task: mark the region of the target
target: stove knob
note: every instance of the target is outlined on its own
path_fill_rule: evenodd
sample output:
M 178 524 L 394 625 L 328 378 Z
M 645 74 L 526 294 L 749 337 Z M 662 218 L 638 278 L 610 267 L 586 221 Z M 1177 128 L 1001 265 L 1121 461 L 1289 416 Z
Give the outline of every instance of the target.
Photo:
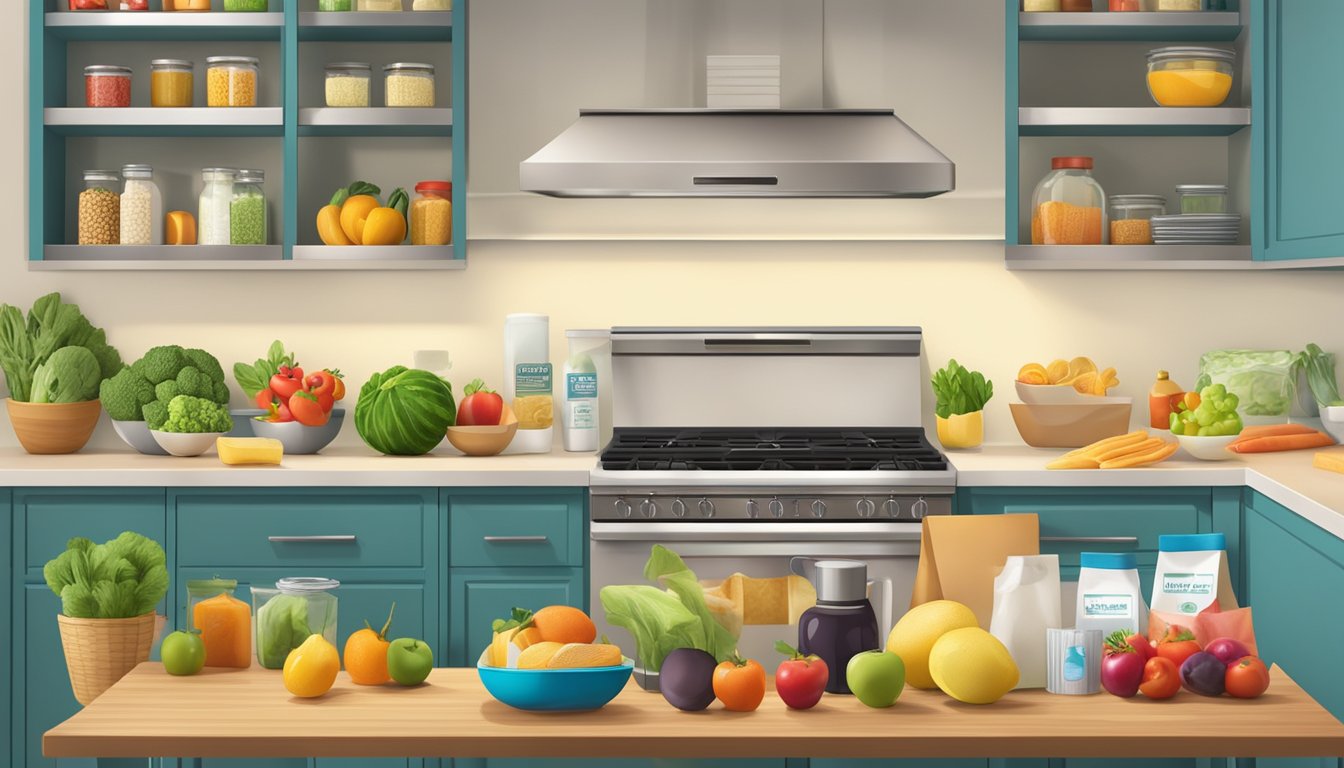
M 679 518 L 683 518 L 686 514 L 686 504 L 680 499 L 675 499 L 670 506 L 670 510 L 674 517 Z
M 706 499 L 702 499 L 697 506 L 702 517 L 709 518 L 713 518 L 715 514 L 715 507 L 712 501 Z
M 860 518 L 872 518 L 876 511 L 876 506 L 874 501 L 864 498 L 856 502 L 856 511 Z
M 746 511 L 749 517 L 753 519 L 757 518 L 759 515 L 759 509 L 758 504 L 753 498 L 746 501 Z
M 929 506 L 927 502 L 921 497 L 912 506 L 911 511 L 912 517 L 916 520 L 921 520 L 928 514 Z
M 616 514 L 623 518 L 629 518 L 632 513 L 632 507 L 625 499 L 617 499 L 614 504 L 614 507 Z
M 769 509 L 771 516 L 777 519 L 782 518 L 785 510 L 783 502 L 776 498 L 769 503 Z
M 813 517 L 818 518 L 822 518 L 825 514 L 827 507 L 824 501 L 819 499 L 813 501 L 811 508 Z
M 639 510 L 641 515 L 645 518 L 653 519 L 657 514 L 658 510 L 656 502 L 652 499 L 646 499 L 640 503 Z
M 882 504 L 882 514 L 887 517 L 896 518 L 899 516 L 899 502 L 894 498 L 890 498 Z

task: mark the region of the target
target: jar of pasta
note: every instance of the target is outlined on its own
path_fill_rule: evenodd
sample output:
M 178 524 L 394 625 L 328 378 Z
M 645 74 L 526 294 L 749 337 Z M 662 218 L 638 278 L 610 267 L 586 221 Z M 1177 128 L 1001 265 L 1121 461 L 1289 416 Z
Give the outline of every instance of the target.
M 418 196 L 410 207 L 410 233 L 412 245 L 446 245 L 452 242 L 452 183 L 447 181 L 421 181 L 416 185 L 415 190 Z
M 122 173 L 125 183 L 120 199 L 120 245 L 163 245 L 164 212 L 162 195 L 153 178 L 152 166 L 136 164 L 123 166 Z
M 1109 207 L 1109 221 L 1110 243 L 1114 245 L 1150 245 L 1153 241 L 1152 237 L 1151 220 L 1154 216 L 1164 215 L 1166 208 L 1166 197 L 1159 195 L 1133 194 L 1135 195 L 1115 195 L 1110 198 Z
M 370 107 L 371 66 L 367 63 L 355 62 L 339 62 L 327 65 L 325 69 L 325 101 L 327 107 Z
M 385 107 L 433 107 L 435 103 L 435 67 L 429 64 L 404 62 L 390 64 L 384 67 L 385 79 Z
M 120 218 L 119 174 L 115 171 L 97 170 L 86 170 L 83 175 L 85 188 L 79 195 L 77 215 L 78 221 L 78 245 L 117 245 L 120 240 L 119 228 Z
M 194 83 L 193 62 L 181 59 L 156 59 L 151 62 L 151 106 L 156 107 L 190 107 L 193 103 L 193 87 Z
M 207 106 L 212 107 L 254 107 L 257 103 L 259 60 L 253 57 L 239 56 L 217 56 L 207 58 Z
M 1031 225 L 1032 244 L 1061 245 L 1103 244 L 1105 236 L 1105 218 L 1106 198 L 1101 186 L 1092 176 L 1093 158 L 1077 156 L 1052 157 L 1052 169 L 1036 187 L 1033 197 Z

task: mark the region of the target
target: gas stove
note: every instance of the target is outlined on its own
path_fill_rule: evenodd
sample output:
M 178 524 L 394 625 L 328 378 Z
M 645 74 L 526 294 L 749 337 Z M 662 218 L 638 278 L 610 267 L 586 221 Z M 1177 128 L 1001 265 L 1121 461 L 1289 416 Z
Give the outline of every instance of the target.
M 851 471 L 855 472 L 894 471 L 940 472 L 948 469 L 944 457 L 928 443 L 921 428 L 843 428 L 755 429 L 709 428 L 685 429 L 626 429 L 616 429 L 612 440 L 601 455 L 600 465 L 603 470 L 638 471 Z

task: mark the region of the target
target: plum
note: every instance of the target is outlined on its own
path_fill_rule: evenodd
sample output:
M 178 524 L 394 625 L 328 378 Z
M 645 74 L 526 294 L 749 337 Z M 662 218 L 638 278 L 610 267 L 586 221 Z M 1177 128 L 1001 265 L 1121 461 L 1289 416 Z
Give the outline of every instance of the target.
M 666 655 L 659 672 L 659 688 L 665 699 L 676 708 L 686 711 L 698 711 L 707 708 L 715 699 L 712 682 L 714 671 L 718 661 L 706 651 L 690 648 L 677 648 Z

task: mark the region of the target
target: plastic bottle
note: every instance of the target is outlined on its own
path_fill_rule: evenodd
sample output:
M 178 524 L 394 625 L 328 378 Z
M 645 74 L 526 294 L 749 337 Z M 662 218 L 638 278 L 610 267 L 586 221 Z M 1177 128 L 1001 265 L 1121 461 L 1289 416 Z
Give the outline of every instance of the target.
M 563 394 L 564 398 L 563 419 L 563 438 L 564 450 L 572 452 L 585 452 L 596 451 L 599 446 L 598 383 L 597 368 L 591 356 L 585 351 L 574 349 L 575 339 L 571 337 L 571 353 L 564 367 Z
M 1171 428 L 1170 417 L 1178 401 L 1184 394 L 1182 388 L 1169 378 L 1168 372 L 1164 370 L 1158 370 L 1156 380 L 1149 394 L 1150 420 L 1150 426 L 1154 429 L 1166 430 Z
M 506 453 L 549 453 L 553 444 L 553 426 L 554 410 L 552 376 L 552 365 L 549 361 L 549 318 L 545 314 L 509 314 L 505 320 L 503 400 L 510 405 L 519 421 L 519 430 Z

